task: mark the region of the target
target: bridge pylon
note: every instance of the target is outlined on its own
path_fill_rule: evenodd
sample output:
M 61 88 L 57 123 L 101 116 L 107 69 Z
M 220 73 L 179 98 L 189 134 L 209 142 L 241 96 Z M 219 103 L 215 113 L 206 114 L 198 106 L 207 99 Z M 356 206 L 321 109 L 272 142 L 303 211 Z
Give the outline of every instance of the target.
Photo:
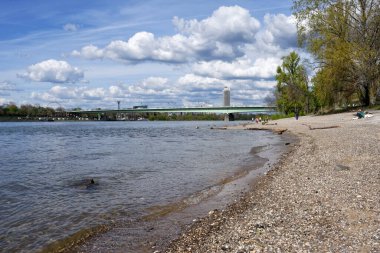
M 224 116 L 224 121 L 226 122 L 230 121 L 234 121 L 234 117 L 235 118 L 233 113 L 226 113 Z

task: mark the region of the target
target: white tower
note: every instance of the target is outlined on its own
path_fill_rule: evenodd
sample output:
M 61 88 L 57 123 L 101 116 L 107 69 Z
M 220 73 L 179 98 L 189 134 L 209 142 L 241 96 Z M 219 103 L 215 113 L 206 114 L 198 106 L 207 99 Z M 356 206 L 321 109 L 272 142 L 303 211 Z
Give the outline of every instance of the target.
M 226 86 L 225 85 L 223 92 L 224 97 L 224 101 L 223 106 L 230 106 L 230 88 L 229 88 Z

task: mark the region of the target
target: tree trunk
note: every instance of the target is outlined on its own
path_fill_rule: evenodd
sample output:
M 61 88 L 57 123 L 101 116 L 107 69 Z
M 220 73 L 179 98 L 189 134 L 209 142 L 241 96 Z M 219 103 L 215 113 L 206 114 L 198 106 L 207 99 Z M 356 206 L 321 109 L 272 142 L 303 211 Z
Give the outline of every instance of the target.
M 362 97 L 361 101 L 364 107 L 365 106 L 369 106 L 371 103 L 371 97 L 370 86 L 369 85 L 365 85 L 364 87 L 363 85 Z

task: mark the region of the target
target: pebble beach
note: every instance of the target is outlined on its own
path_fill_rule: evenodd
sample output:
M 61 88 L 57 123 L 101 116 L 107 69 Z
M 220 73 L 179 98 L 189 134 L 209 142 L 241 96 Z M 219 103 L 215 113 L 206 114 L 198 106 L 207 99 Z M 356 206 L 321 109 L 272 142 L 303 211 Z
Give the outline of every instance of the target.
M 286 143 L 290 148 L 273 168 L 253 184 L 250 191 L 223 210 L 210 210 L 207 217 L 199 218 L 176 240 L 171 243 L 165 252 L 234 252 L 238 253 L 249 252 L 380 252 L 380 111 L 372 111 L 373 118 L 354 119 L 353 112 L 321 116 L 305 116 L 296 120 L 292 118 L 271 121 L 266 125 L 252 123 L 233 127 L 245 131 L 269 130 L 279 134 L 289 134 L 296 137 L 292 143 Z

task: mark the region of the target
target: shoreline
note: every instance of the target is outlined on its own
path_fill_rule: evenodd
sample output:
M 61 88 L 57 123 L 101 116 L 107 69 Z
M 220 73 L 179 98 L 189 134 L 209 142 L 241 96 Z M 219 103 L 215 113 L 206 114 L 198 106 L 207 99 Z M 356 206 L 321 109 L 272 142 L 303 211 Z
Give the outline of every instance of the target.
M 302 251 L 311 252 L 376 252 L 380 247 L 380 161 L 380 111 L 373 111 L 374 117 L 360 120 L 353 120 L 352 113 L 345 113 L 321 116 L 303 116 L 297 121 L 291 118 L 274 121 L 278 124 L 264 125 L 250 124 L 230 128 L 234 129 L 249 130 L 269 130 L 282 133 L 285 129 L 299 138 L 299 143 L 293 146 L 287 155 L 282 157 L 278 163 L 263 177 L 256 181 L 252 189 L 236 202 L 231 204 L 224 210 L 210 211 L 208 216 L 198 220 L 163 252 L 266 252 L 271 251 L 298 252 Z
M 167 205 L 150 207 L 147 214 L 136 220 L 124 222 L 123 221 L 115 223 L 107 232 L 93 235 L 85 240 L 80 242 L 72 247 L 67 248 L 65 252 L 139 252 L 143 253 L 156 251 L 161 252 L 176 238 L 192 224 L 197 221 L 202 217 L 207 216 L 208 210 L 221 209 L 225 209 L 231 203 L 235 202 L 245 193 L 250 190 L 252 183 L 266 174 L 279 159 L 290 147 L 284 144 L 288 142 L 297 142 L 292 135 L 277 136 L 267 133 L 269 139 L 261 146 L 251 145 L 247 152 L 250 156 L 250 162 L 242 166 L 227 178 L 221 178 L 219 182 L 209 188 L 201 190 L 185 197 L 176 203 L 172 203 Z

